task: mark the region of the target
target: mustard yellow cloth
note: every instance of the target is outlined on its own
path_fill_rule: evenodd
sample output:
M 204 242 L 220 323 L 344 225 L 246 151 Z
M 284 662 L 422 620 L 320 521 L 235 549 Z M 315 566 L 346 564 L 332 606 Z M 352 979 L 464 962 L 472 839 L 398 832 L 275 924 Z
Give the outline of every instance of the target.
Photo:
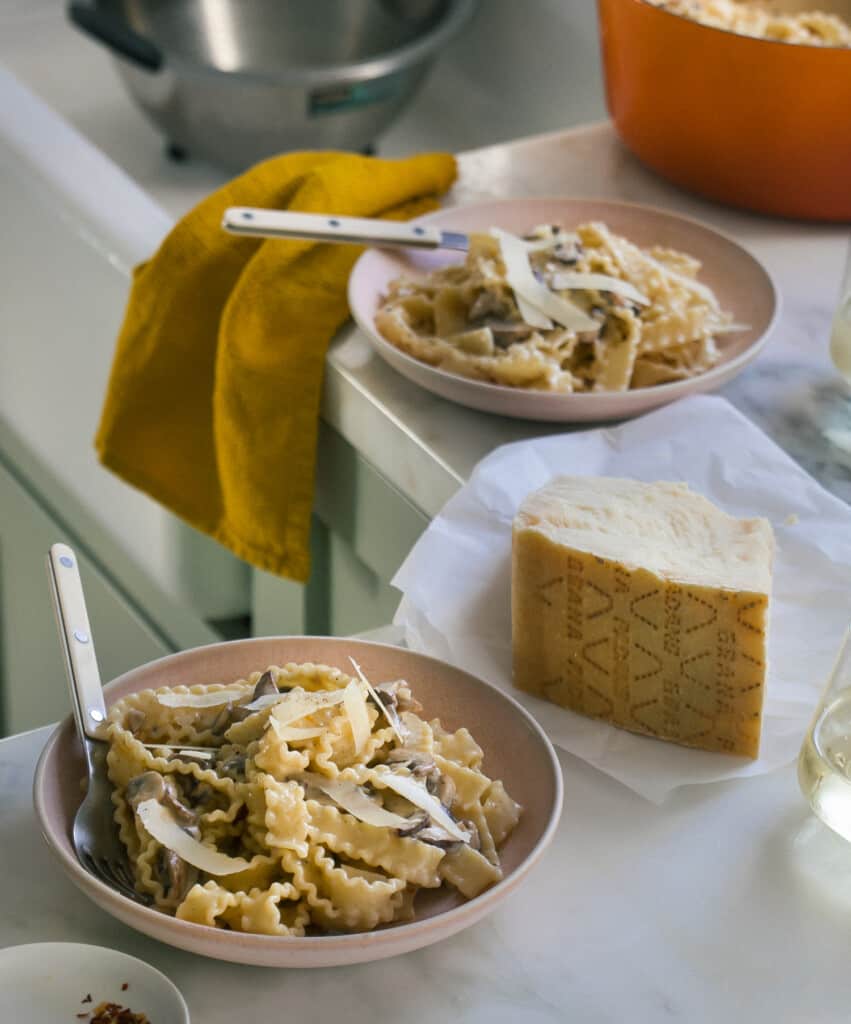
M 253 565 L 304 582 L 310 573 L 309 535 L 321 385 L 327 344 L 347 317 L 346 282 L 360 247 L 238 237 L 220 230 L 222 213 L 230 205 L 252 205 L 312 212 L 405 219 L 433 208 L 455 178 L 455 161 L 447 154 L 429 154 L 396 161 L 326 151 L 288 154 L 261 163 L 208 197 L 176 225 L 152 259 L 136 268 L 95 444 L 102 464 Z

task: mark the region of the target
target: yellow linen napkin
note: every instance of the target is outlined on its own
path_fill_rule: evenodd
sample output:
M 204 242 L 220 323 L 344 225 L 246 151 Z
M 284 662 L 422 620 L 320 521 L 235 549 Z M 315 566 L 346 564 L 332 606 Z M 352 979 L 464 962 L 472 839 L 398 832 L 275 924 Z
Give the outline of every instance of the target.
M 455 161 L 447 154 L 428 154 L 396 161 L 326 151 L 288 154 L 261 163 L 208 197 L 175 226 L 152 259 L 136 268 L 95 444 L 102 464 L 253 565 L 304 582 L 310 573 L 309 532 L 322 375 L 327 344 L 348 315 L 345 290 L 352 265 L 362 250 L 357 246 L 237 237 L 220 228 L 223 211 L 231 205 L 261 206 L 310 212 L 405 219 L 433 208 L 455 178 Z

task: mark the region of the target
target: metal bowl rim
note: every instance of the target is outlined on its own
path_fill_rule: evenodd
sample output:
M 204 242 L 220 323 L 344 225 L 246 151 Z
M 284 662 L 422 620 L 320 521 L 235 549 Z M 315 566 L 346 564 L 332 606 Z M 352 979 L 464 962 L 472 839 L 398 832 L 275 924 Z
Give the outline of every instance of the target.
M 121 66 L 142 75 L 155 76 L 170 72 L 193 78 L 219 78 L 247 84 L 287 85 L 298 87 L 360 82 L 377 79 L 396 73 L 404 72 L 433 57 L 436 51 L 456 34 L 473 14 L 479 0 L 449 0 L 446 12 L 433 26 L 420 37 L 384 55 L 344 64 L 332 64 L 324 66 L 285 67 L 275 71 L 266 69 L 229 71 L 196 61 L 151 40 L 163 52 L 163 66 L 156 71 L 140 69 L 118 53 L 112 54 Z

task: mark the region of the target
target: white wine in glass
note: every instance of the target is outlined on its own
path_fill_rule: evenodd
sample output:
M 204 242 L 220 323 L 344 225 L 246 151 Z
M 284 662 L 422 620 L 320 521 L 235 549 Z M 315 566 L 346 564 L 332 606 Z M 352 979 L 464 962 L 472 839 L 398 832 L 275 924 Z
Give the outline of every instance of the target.
M 851 384 L 851 248 L 850 246 L 840 294 L 840 300 L 832 324 L 830 342 L 830 356 L 835 366 L 849 384 Z
M 840 651 L 802 746 L 798 762 L 798 776 L 800 788 L 809 801 L 813 810 L 822 821 L 845 839 L 851 842 L 851 628 L 846 628 Z

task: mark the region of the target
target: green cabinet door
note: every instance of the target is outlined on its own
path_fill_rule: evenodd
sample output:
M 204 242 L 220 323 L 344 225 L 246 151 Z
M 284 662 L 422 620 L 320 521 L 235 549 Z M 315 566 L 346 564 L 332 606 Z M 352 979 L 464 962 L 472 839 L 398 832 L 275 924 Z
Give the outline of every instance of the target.
M 168 642 L 126 595 L 121 593 L 103 570 L 47 512 L 33 493 L 0 462 L 0 734 L 16 733 L 55 721 L 70 711 L 65 672 L 55 624 L 46 571 L 45 557 L 50 544 L 62 540 L 72 545 L 77 551 L 102 678 L 105 682 L 136 665 L 172 652 Z

